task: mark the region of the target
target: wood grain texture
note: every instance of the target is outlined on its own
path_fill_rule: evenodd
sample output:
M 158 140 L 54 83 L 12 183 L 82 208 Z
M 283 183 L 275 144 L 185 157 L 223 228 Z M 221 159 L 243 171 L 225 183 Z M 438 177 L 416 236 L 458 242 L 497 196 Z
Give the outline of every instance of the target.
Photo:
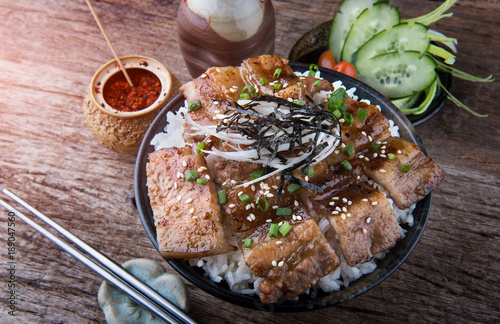
M 161 258 L 146 235 L 132 201 L 135 157 L 112 152 L 99 145 L 85 125 L 81 108 L 84 94 L 94 72 L 113 57 L 84 1 L 0 0 L 0 188 L 8 187 L 63 226 L 121 264 L 132 258 L 145 257 L 161 261 L 169 271 L 173 271 Z M 453 79 L 452 93 L 478 112 L 490 114 L 488 118 L 476 118 L 448 102 L 437 116 L 416 128 L 429 154 L 445 172 L 445 181 L 435 193 L 428 225 L 420 242 L 404 264 L 381 284 L 353 300 L 318 311 L 286 314 L 248 310 L 214 298 L 188 283 L 192 303 L 191 316 L 201 323 L 330 323 L 334 322 L 377 323 L 400 322 L 460 323 L 500 321 L 500 250 L 499 246 L 500 186 L 500 82 L 481 84 Z M 102 279 L 20 220 L 16 221 L 17 298 L 17 317 L 9 317 L 6 310 L 7 212 L 0 210 L 2 241 L 1 298 L 0 323 L 105 323 L 104 315 L 97 303 L 97 292 Z M 190 79 L 176 40 L 176 16 L 178 1 L 145 0 L 141 1 L 107 0 L 93 3 L 119 55 L 138 54 L 154 57 L 166 65 L 184 83 Z M 462 0 L 453 8 L 454 16 L 436 23 L 433 28 L 459 40 L 456 67 L 474 74 L 500 76 L 500 6 L 497 0 Z M 275 0 L 277 24 L 276 54 L 286 57 L 296 40 L 310 28 L 332 18 L 340 1 Z M 442 2 L 401 0 L 391 2 L 399 7 L 403 17 L 412 17 L 429 12 Z

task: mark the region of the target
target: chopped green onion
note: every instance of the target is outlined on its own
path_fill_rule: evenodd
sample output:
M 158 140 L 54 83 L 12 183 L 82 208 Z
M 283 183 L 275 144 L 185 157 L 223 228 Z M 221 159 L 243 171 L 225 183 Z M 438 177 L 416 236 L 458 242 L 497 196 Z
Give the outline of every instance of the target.
M 243 92 L 245 93 L 241 93 L 240 96 L 240 98 L 246 100 L 250 99 L 250 97 L 249 93 Z
M 299 82 L 297 83 L 298 87 L 302 87 L 303 85 L 303 83 L 301 82 Z
M 290 216 L 292 214 L 292 210 L 289 208 L 277 208 L 276 211 L 276 215 L 279 216 Z
M 252 93 L 256 92 L 255 87 L 251 85 L 245 85 L 243 89 L 242 88 L 242 92 L 245 92 Z M 248 90 L 250 91 L 247 91 Z
M 204 150 L 206 146 L 206 142 L 201 142 L 198 147 L 196 152 L 197 152 L 198 155 L 203 155 L 202 149 L 203 150 Z
M 288 192 L 291 193 L 295 192 L 301 189 L 302 187 L 301 185 L 297 184 L 292 184 L 287 187 Z
M 335 117 L 335 118 L 339 119 L 342 115 L 343 114 L 339 111 L 341 110 L 335 109 L 332 113 Z
M 279 226 L 278 225 L 273 223 L 274 224 L 271 224 L 269 231 L 269 236 L 272 237 L 278 237 Z
M 357 113 L 357 118 L 361 119 L 362 120 L 366 120 L 366 119 L 368 115 L 368 111 L 362 108 L 360 108 Z
M 227 201 L 226 190 L 220 190 L 219 192 L 218 190 L 219 204 L 221 204 L 221 205 L 226 203 Z
M 279 90 L 281 88 L 282 84 L 278 82 L 279 83 L 275 83 L 274 86 L 274 90 Z
M 263 211 L 267 211 L 269 208 L 269 203 L 267 199 L 263 197 L 259 197 L 256 202 L 259 207 L 260 210 Z
M 250 196 L 246 194 L 243 194 L 239 196 L 239 199 L 243 202 L 247 202 L 251 200 Z
M 198 184 L 200 184 L 204 185 L 208 182 L 204 179 L 202 178 L 197 178 L 196 180 Z
M 400 171 L 404 173 L 408 173 L 412 168 L 413 167 L 409 164 L 407 164 L 403 165 L 400 169 Z
M 244 247 L 247 247 L 248 248 L 252 246 L 252 239 L 250 238 L 246 238 L 244 241 Z
M 185 180 L 188 181 L 193 181 L 197 179 L 198 177 L 198 175 L 196 171 L 194 170 L 190 170 L 185 173 Z
M 261 177 L 265 174 L 265 170 L 264 168 L 260 168 L 260 169 L 252 173 L 251 180 L 255 180 Z
M 291 225 L 286 221 L 280 226 L 279 231 L 283 236 L 286 236 L 291 229 Z
M 312 177 L 314 174 L 314 170 L 312 166 L 308 166 L 308 170 L 306 175 L 309 177 Z
M 390 160 L 395 159 L 395 154 L 391 153 L 388 153 L 388 157 Z
M 316 73 L 319 69 L 317 65 L 315 64 L 310 64 L 309 70 L 310 70 L 309 74 L 307 75 L 311 76 L 315 76 Z
M 340 163 L 345 169 L 350 170 L 352 169 L 352 165 L 348 162 L 350 161 L 345 160 Z
M 321 80 L 317 80 L 313 83 L 313 87 L 317 87 L 321 84 Z
M 278 77 L 279 79 L 282 70 L 280 69 L 282 68 L 277 68 L 274 73 L 273 76 L 273 77 L 277 79 Z
M 353 146 L 349 145 L 347 145 L 343 148 L 342 148 L 341 152 L 345 154 L 350 157 L 352 157 L 354 154 L 354 150 Z
M 344 112 L 344 116 L 345 124 L 349 125 L 349 126 L 353 124 L 353 117 L 351 113 L 346 112 L 345 114 Z
M 294 100 L 294 103 L 298 105 L 303 106 L 305 105 L 304 102 L 303 102 L 300 100 Z
M 188 107 L 190 111 L 195 111 L 201 108 L 201 104 L 200 101 L 196 100 L 195 100 L 188 102 Z
M 370 149 L 374 150 L 375 151 L 379 150 L 382 145 L 377 143 L 373 143 L 370 147 Z
M 261 85 L 265 85 L 267 82 L 267 80 L 265 78 L 261 77 L 259 81 Z

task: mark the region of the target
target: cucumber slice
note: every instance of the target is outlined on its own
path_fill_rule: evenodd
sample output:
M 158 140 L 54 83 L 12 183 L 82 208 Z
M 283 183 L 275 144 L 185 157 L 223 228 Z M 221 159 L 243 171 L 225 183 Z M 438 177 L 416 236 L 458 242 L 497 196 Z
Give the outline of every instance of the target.
M 337 62 L 339 62 L 341 58 L 341 52 L 346 38 L 354 22 L 363 10 L 372 6 L 377 0 L 343 0 L 339 7 L 341 12 L 335 14 L 330 33 L 329 44 L 329 48 Z
M 389 2 L 377 2 L 370 8 L 365 9 L 359 16 L 352 26 L 346 39 L 342 51 L 341 57 L 343 61 L 355 62 L 355 54 L 359 48 L 375 35 L 382 31 L 400 23 L 400 17 L 398 9 L 396 7 L 390 8 Z
M 419 52 L 413 52 L 410 51 L 401 53 L 388 53 L 380 55 L 364 61 L 364 64 L 356 66 L 359 80 L 366 83 L 390 99 L 406 97 L 412 95 L 416 92 L 422 91 L 431 85 L 435 80 L 437 75 L 435 71 L 436 65 L 435 61 L 427 55 L 421 56 Z
M 393 99 L 392 102 L 394 105 L 400 109 L 407 109 L 413 107 L 421 96 L 422 92 L 419 92 L 414 94 L 407 97 L 397 99 Z
M 425 54 L 430 45 L 430 38 L 426 36 L 428 29 L 426 26 L 418 23 L 411 24 L 403 23 L 394 26 L 379 33 L 373 37 L 362 46 L 357 53 L 356 62 L 359 62 L 382 54 L 394 52 L 401 53 L 407 51 L 415 51 L 420 52 L 421 56 Z

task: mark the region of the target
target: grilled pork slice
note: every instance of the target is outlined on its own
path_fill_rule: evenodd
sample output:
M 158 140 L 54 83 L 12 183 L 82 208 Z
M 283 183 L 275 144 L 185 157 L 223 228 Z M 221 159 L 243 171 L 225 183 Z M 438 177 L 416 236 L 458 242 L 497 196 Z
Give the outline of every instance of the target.
M 204 74 L 183 85 L 180 89 L 186 98 L 186 102 L 196 101 L 200 101 L 201 107 L 195 111 L 189 112 L 189 117 L 196 122 L 204 126 L 211 125 L 216 125 L 220 123 L 216 116 L 218 114 L 224 113 L 226 107 L 238 99 L 245 85 L 240 76 L 239 67 L 214 67 L 208 69 Z M 187 143 L 197 143 L 203 140 L 204 135 L 200 134 L 196 136 L 189 123 L 185 123 L 184 138 Z
M 237 249 L 228 243 L 225 230 L 222 224 L 222 216 L 214 184 L 208 176 L 208 169 L 204 158 L 198 155 L 192 155 L 190 146 L 182 148 L 165 148 L 151 153 L 147 165 L 147 183 L 151 205 L 154 215 L 157 234 L 157 240 L 160 252 L 165 259 L 177 258 L 191 258 L 209 256 L 233 251 Z M 190 170 L 195 170 L 199 177 L 206 180 L 206 184 L 199 184 L 195 181 L 187 181 L 184 175 Z
M 390 250 L 401 237 L 400 230 L 389 202 L 384 194 L 363 182 L 359 182 L 350 185 L 340 192 L 334 189 L 320 197 L 313 198 L 313 205 L 317 213 L 322 217 L 327 217 L 338 238 L 344 256 L 349 266 L 353 266 L 371 260 L 377 253 Z
M 388 120 L 377 107 L 368 104 L 364 102 L 357 101 L 349 98 L 343 100 L 346 105 L 346 112 L 350 113 L 353 117 L 353 121 L 352 125 L 342 124 L 342 142 L 346 145 L 352 145 L 356 153 L 363 151 L 371 146 L 372 142 L 377 141 L 381 141 L 390 136 L 389 128 L 390 124 Z M 367 111 L 368 114 L 364 120 L 357 117 L 360 108 Z
M 417 145 L 408 142 L 398 137 L 391 137 L 381 142 L 380 148 L 367 150 L 365 154 L 369 161 L 363 160 L 365 174 L 384 187 L 389 193 L 389 195 L 400 209 L 406 209 L 423 198 L 433 190 L 437 188 L 443 179 L 443 175 L 439 166 L 423 153 Z
M 289 193 L 287 190 L 288 183 L 285 184 L 281 197 L 277 199 L 278 194 L 279 176 L 272 176 L 260 182 L 247 186 L 239 186 L 246 182 L 250 181 L 254 172 L 264 172 L 264 168 L 259 164 L 253 163 L 223 160 L 215 164 L 215 179 L 216 183 L 221 184 L 221 189 L 226 191 L 227 203 L 223 204 L 222 208 L 227 218 L 231 220 L 235 231 L 240 232 L 244 232 L 255 228 L 263 224 L 268 220 L 274 221 L 277 219 L 276 212 L 276 208 L 291 208 L 294 204 L 298 204 L 298 193 Z
M 321 278 L 337 268 L 340 264 L 339 258 L 327 241 L 314 221 L 302 207 L 296 207 L 292 210 L 294 216 L 281 218 L 280 222 L 288 222 L 291 226 L 290 231 L 283 236 L 280 232 L 277 237 L 269 237 L 271 224 L 267 223 L 261 226 L 246 238 L 251 240 L 251 247 L 242 246 L 245 262 L 257 277 L 265 278 L 260 283 L 261 293 L 260 298 L 263 303 L 275 303 L 282 294 L 287 299 L 293 299 L 313 285 Z
M 263 55 L 256 57 L 250 58 L 244 61 L 241 66 L 241 77 L 246 84 L 251 85 L 256 89 L 258 94 L 263 95 L 273 95 L 287 100 L 290 98 L 297 99 L 307 103 L 306 95 L 313 97 L 313 94 L 322 90 L 333 90 L 331 83 L 323 79 L 319 79 L 309 76 L 297 76 L 288 64 L 288 60 L 282 58 L 278 56 Z M 320 81 L 319 85 L 313 86 L 318 79 Z M 280 85 L 275 88 L 276 83 Z

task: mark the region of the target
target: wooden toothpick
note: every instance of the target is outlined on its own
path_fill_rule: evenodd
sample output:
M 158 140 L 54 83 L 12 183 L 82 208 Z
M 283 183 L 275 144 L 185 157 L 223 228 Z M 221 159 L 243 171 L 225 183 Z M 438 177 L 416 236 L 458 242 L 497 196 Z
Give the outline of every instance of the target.
M 127 81 L 131 87 L 135 87 L 134 86 L 119 57 L 113 47 L 105 32 L 101 23 L 90 1 L 91 0 L 86 0 L 86 2 L 98 25 L 103 35 L 115 58 Z

